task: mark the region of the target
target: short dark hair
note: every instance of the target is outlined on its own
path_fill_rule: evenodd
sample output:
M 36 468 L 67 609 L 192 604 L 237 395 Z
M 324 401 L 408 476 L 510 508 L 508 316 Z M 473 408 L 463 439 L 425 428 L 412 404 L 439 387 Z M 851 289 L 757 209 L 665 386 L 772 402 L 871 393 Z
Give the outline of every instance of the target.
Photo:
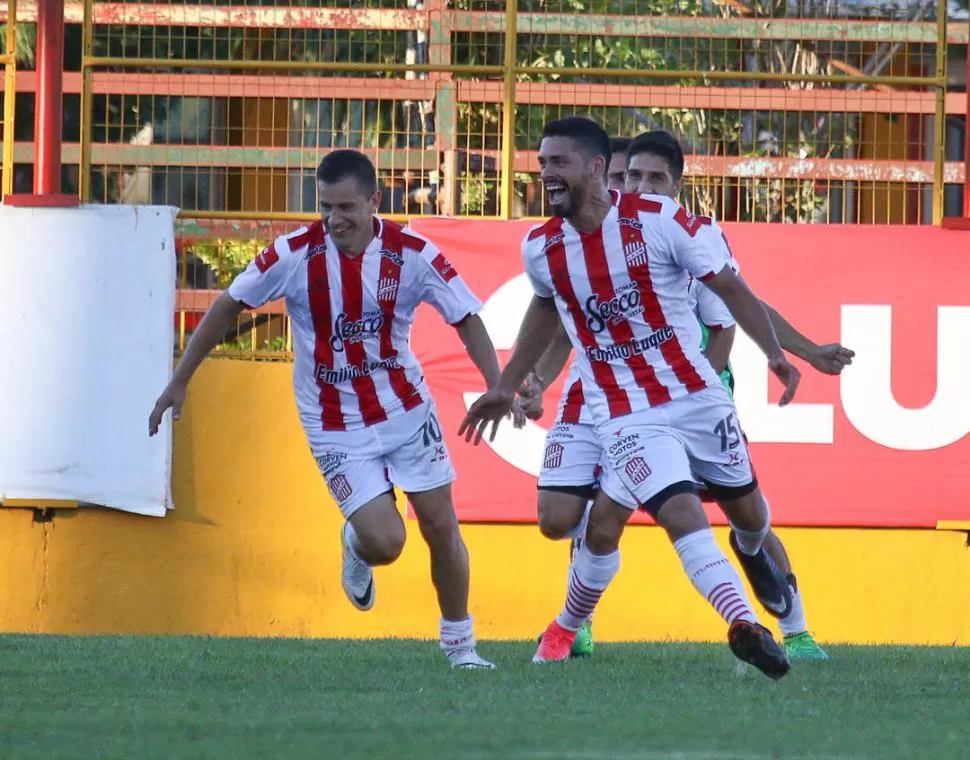
M 628 161 L 641 152 L 657 156 L 665 160 L 672 176 L 675 181 L 681 179 L 683 175 L 685 162 L 683 150 L 678 140 L 669 132 L 665 130 L 655 130 L 638 135 L 632 142 L 627 152 Z
M 604 129 L 594 121 L 584 117 L 570 116 L 548 122 L 543 131 L 542 137 L 567 137 L 573 139 L 589 157 L 601 155 L 608 166 L 612 154 L 610 140 Z
M 378 187 L 375 167 L 368 157 L 359 151 L 348 149 L 333 150 L 323 158 L 316 171 L 316 180 L 328 184 L 334 184 L 349 176 L 355 177 L 363 194 L 369 195 L 377 191 Z
M 623 154 L 624 155 L 628 152 L 629 148 L 633 141 L 631 138 L 615 136 L 610 138 L 610 147 L 613 155 Z

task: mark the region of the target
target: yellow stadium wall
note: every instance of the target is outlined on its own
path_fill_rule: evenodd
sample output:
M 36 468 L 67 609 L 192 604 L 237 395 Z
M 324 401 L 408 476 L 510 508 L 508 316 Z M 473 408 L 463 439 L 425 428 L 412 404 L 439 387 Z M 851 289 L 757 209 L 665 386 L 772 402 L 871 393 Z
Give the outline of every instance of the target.
M 408 525 L 411 540 L 397 564 L 377 571 L 377 605 L 371 613 L 359 613 L 344 599 L 340 585 L 339 513 L 329 498 L 298 428 L 288 364 L 209 360 L 195 378 L 182 421 L 176 426 L 174 488 L 177 509 L 163 520 L 101 510 L 59 513 L 51 523 L 35 523 L 29 510 L 0 509 L 1 628 L 6 631 L 45 633 L 182 633 L 251 636 L 372 637 L 435 637 L 438 617 L 428 574 L 428 555 L 413 523 Z M 787 529 L 781 532 L 796 563 L 812 627 L 824 642 L 970 644 L 970 555 L 964 533 L 936 531 Z M 567 547 L 541 538 L 535 526 L 464 526 L 472 563 L 472 606 L 481 639 L 531 638 L 558 612 L 563 596 Z M 623 569 L 598 610 L 596 630 L 600 640 L 719 640 L 725 627 L 691 587 L 665 537 L 653 527 L 636 527 L 623 538 Z M 724 531 L 717 538 L 727 549 Z

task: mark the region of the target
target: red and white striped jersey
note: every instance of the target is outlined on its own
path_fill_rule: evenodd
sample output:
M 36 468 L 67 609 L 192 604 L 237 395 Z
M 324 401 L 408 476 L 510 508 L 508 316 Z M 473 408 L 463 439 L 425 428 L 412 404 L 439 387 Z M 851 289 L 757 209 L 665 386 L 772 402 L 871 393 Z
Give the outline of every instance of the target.
M 704 226 L 674 201 L 663 197 L 613 192 L 613 205 L 598 230 L 581 234 L 567 220 L 556 217 L 532 229 L 522 244 L 524 267 L 538 297 L 553 298 L 577 355 L 582 397 L 596 423 L 669 402 L 720 382 L 701 350 L 700 327 L 687 299 L 688 276 L 708 280 L 729 264 L 724 250 L 697 233 Z
M 429 398 L 421 368 L 409 347 L 409 335 L 416 308 L 422 301 L 430 304 L 452 325 L 483 308 L 442 253 L 428 240 L 391 221 L 374 217 L 374 238 L 361 255 L 352 258 L 339 253 L 321 221 L 281 237 L 262 251 L 230 285 L 229 296 L 253 309 L 283 296 L 293 329 L 295 395 L 303 427 L 309 432 L 353 430 L 382 422 L 415 408 Z
M 735 325 L 736 321 L 728 308 L 718 296 L 700 281 L 689 275 L 688 296 L 690 307 L 696 314 L 698 319 L 710 329 L 726 329 Z M 703 225 L 697 235 L 713 246 L 722 248 L 729 265 L 736 274 L 740 274 L 740 267 L 731 250 L 724 232 L 714 220 L 705 216 L 700 216 L 696 219 Z

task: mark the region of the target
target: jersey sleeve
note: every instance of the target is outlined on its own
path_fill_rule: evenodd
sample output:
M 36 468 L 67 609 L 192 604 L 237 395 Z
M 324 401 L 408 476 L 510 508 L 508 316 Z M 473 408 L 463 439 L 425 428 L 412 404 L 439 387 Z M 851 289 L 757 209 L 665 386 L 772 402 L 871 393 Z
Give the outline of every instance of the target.
M 524 270 L 536 296 L 547 299 L 554 297 L 554 288 L 547 268 L 542 267 L 540 262 L 542 257 L 539 253 L 542 249 L 539 243 L 545 239 L 541 237 L 537 238 L 533 235 L 538 228 L 534 228 L 523 240 L 521 250 Z
M 448 324 L 454 325 L 460 322 L 468 316 L 479 313 L 483 306 L 481 302 L 465 283 L 448 259 L 430 241 L 426 241 L 419 255 L 421 260 L 419 274 L 421 300 L 433 306 Z
M 727 329 L 736 325 L 736 321 L 730 311 L 719 297 L 699 280 L 696 285 L 697 314 L 702 323 L 712 329 Z M 723 245 L 724 251 L 728 257 L 727 265 L 733 270 L 735 274 L 739 274 L 740 268 L 723 231 L 715 222 L 711 221 L 698 234 L 707 237 L 711 245 Z
M 232 282 L 227 290 L 233 299 L 251 309 L 255 309 L 284 295 L 286 285 L 300 257 L 292 253 L 285 237 L 280 237 L 273 243 L 262 250 Z
M 671 203 L 663 209 L 662 217 L 664 236 L 668 242 L 671 257 L 676 264 L 702 282 L 710 279 L 722 271 L 724 267 L 730 264 L 731 254 L 721 236 L 702 234 L 703 230 L 708 229 L 708 219 L 691 215 L 682 207 L 675 203 Z
M 727 329 L 734 326 L 736 322 L 730 311 L 719 296 L 718 296 L 701 282 L 697 282 L 697 311 L 698 317 L 703 324 L 712 329 Z

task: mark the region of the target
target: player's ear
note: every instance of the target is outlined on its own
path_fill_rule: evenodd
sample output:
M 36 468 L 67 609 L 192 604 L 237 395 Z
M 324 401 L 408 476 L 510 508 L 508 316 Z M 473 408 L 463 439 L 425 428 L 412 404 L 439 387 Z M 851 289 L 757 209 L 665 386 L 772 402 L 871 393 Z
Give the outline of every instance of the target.
M 674 182 L 674 197 L 675 199 L 679 198 L 682 192 L 684 187 L 685 181 L 683 176 Z
M 382 194 L 380 190 L 375 190 L 371 197 L 370 196 L 371 213 L 376 213 L 380 206 L 382 198 Z

